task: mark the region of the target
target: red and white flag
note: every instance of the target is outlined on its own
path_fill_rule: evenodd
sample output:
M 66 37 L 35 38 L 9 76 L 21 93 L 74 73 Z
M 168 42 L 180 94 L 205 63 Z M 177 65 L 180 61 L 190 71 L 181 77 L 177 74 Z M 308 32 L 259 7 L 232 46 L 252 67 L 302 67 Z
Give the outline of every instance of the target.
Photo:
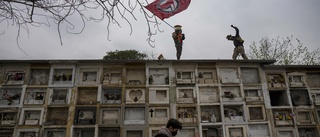
M 155 0 L 155 1 L 144 7 L 147 9 L 162 20 L 166 18 L 168 18 L 188 8 L 189 4 L 190 4 L 191 0 Z

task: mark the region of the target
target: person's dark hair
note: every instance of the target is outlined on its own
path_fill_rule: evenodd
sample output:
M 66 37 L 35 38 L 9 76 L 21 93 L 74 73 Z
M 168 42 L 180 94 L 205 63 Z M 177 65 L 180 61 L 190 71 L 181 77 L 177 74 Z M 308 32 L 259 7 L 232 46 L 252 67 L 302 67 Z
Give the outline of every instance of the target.
M 182 124 L 177 120 L 172 118 L 168 120 L 170 121 L 167 122 L 166 128 L 169 128 L 171 126 L 174 128 L 182 129 Z
M 170 137 L 165 134 L 162 134 L 160 133 L 155 136 L 153 137 Z

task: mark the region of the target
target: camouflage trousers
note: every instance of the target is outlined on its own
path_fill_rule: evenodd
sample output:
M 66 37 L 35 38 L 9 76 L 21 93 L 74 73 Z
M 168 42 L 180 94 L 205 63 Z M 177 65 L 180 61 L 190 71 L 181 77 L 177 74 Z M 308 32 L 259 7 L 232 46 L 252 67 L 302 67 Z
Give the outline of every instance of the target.
M 234 48 L 234 51 L 232 56 L 233 60 L 237 60 L 236 59 L 239 54 L 244 58 L 242 59 L 248 60 L 248 58 L 245 53 L 244 47 L 242 46 L 238 46 Z

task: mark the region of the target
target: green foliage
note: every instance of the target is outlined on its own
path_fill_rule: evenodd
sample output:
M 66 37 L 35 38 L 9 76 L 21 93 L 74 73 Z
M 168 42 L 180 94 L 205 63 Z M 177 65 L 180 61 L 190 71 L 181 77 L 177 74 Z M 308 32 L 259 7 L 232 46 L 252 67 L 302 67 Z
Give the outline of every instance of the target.
M 147 54 L 143 53 L 138 52 L 140 51 L 132 50 L 125 50 L 121 51 L 117 50 L 115 51 L 111 51 L 106 53 L 108 54 L 102 58 L 105 60 L 144 60 L 148 59 L 148 58 Z
M 318 47 L 317 49 L 313 51 L 309 51 L 307 47 L 303 46 L 303 43 L 297 38 L 293 41 L 293 36 L 284 38 L 280 38 L 279 36 L 271 39 L 267 37 L 262 38 L 259 42 L 259 45 L 255 42 L 253 42 L 250 46 L 248 57 L 252 59 L 263 59 L 267 60 L 271 59 L 275 59 L 277 60 L 276 65 L 319 65 L 320 63 L 319 61 L 320 57 L 320 50 Z

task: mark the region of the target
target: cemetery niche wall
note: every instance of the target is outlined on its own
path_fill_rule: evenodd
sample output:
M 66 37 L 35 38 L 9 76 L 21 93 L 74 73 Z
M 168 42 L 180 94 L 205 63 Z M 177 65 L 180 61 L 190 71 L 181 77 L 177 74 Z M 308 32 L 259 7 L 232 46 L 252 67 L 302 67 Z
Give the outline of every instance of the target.
M 11 137 L 22 137 L 27 136 L 46 137 L 102 137 L 106 136 L 119 137 L 152 137 L 156 135 L 161 127 L 165 125 L 170 118 L 174 118 L 183 123 L 183 129 L 178 133 L 177 137 L 271 137 L 275 136 L 280 137 L 319 136 L 320 122 L 320 66 L 281 66 L 271 65 L 273 60 L 174 60 L 143 60 L 137 61 L 133 60 L 123 61 L 85 60 L 27 60 L 5 61 L 0 60 L 0 136 Z

